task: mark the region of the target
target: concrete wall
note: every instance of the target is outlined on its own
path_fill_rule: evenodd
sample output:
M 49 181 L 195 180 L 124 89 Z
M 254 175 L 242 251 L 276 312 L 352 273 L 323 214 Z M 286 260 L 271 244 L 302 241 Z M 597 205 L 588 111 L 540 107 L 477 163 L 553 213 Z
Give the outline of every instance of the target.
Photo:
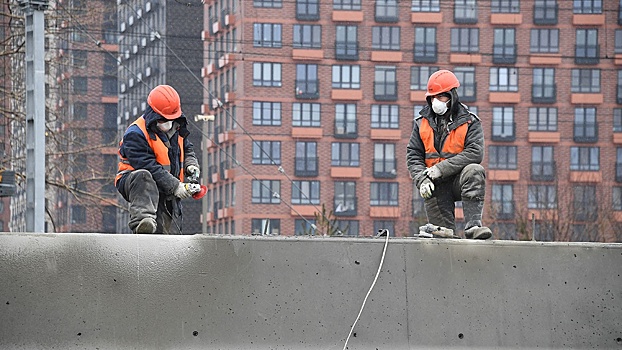
M 385 238 L 290 238 L 71 234 L 0 234 L 0 349 L 341 349 L 378 269 Z M 348 349 L 511 348 L 622 348 L 622 244 L 576 244 L 488 241 L 391 239 L 381 273 L 349 342 Z

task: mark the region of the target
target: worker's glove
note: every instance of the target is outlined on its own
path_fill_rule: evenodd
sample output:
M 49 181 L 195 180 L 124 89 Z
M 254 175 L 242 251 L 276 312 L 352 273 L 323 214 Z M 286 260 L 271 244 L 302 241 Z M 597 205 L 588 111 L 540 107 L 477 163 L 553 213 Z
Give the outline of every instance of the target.
M 426 178 L 422 183 L 419 188 L 420 194 L 424 199 L 428 199 L 432 197 L 432 194 L 435 188 L 434 184 L 431 180 Z
M 197 183 L 199 182 L 200 174 L 200 168 L 194 165 L 190 165 L 186 168 L 187 178 L 189 182 Z
M 179 198 L 182 199 L 190 198 L 193 194 L 199 192 L 200 190 L 200 185 L 196 184 L 186 183 L 180 182 L 178 186 L 175 190 L 174 195 Z
M 424 170 L 424 172 L 425 176 L 431 180 L 435 180 L 436 179 L 441 178 L 442 175 L 439 169 L 436 165 L 433 166 L 428 168 Z

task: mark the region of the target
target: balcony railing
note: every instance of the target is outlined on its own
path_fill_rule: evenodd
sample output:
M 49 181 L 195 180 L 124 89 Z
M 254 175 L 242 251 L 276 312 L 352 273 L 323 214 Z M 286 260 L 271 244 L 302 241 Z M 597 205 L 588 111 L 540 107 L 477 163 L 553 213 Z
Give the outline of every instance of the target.
M 359 60 L 359 46 L 358 42 L 346 41 L 335 41 L 335 58 L 339 60 Z
M 598 141 L 598 127 L 597 123 L 575 123 L 574 128 L 574 141 L 578 143 L 592 143 Z
M 418 63 L 436 63 L 438 59 L 438 52 L 437 47 L 439 46 L 435 43 L 430 44 L 426 44 L 418 45 L 416 44 L 413 50 L 413 62 Z
M 556 84 L 532 84 L 532 103 L 555 103 L 557 94 L 556 88 Z
M 398 81 L 392 82 L 374 82 L 374 99 L 378 101 L 397 101 L 397 91 Z
M 575 64 L 589 64 L 591 65 L 598 64 L 600 61 L 599 55 L 600 51 L 600 45 L 577 45 L 575 48 Z
M 496 141 L 509 142 L 516 140 L 516 123 L 512 122 L 496 123 L 493 121 L 492 126 L 492 141 Z
M 378 159 L 373 159 L 373 176 L 376 178 L 397 178 L 396 165 L 396 160 Z
M 296 80 L 295 97 L 298 99 L 315 99 L 319 98 L 319 84 L 318 80 Z
M 319 171 L 318 170 L 319 157 L 295 157 L 294 161 L 295 165 L 295 170 L 294 175 L 300 177 L 313 177 L 318 176 Z
M 334 197 L 334 207 L 333 214 L 336 216 L 354 216 L 358 215 L 357 204 L 357 197 L 339 198 Z
M 556 162 L 532 162 L 531 167 L 531 181 L 554 181 L 556 177 Z
M 358 137 L 358 129 L 356 121 L 346 121 L 348 122 L 340 121 L 335 121 L 335 128 L 334 137 L 342 139 L 353 139 Z
M 558 14 L 559 8 L 557 4 L 553 6 L 542 6 L 534 5 L 533 12 L 533 23 L 537 25 L 553 25 L 558 23 Z
M 493 45 L 493 63 L 498 64 L 515 64 L 517 60 L 517 45 Z

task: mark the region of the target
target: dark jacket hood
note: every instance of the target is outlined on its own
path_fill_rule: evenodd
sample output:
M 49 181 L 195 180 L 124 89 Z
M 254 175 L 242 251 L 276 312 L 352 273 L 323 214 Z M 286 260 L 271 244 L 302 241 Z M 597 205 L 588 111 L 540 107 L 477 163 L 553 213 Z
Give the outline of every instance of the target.
M 163 117 L 153 110 L 148 104 L 146 109 L 143 115 L 146 123 L 146 127 L 149 132 L 151 138 L 155 141 L 155 134 L 161 131 L 157 127 L 157 121 Z M 180 117 L 174 120 L 174 127 L 178 127 L 179 135 L 185 138 L 189 133 L 187 126 L 187 119 L 183 113 Z
M 448 92 L 451 96 L 451 98 L 449 112 L 451 116 L 456 117 L 460 109 L 460 102 L 459 97 L 457 93 L 457 89 L 453 88 Z M 426 97 L 427 104 L 430 110 L 430 113 L 435 114 L 432 109 L 432 96 L 427 96 L 429 97 Z

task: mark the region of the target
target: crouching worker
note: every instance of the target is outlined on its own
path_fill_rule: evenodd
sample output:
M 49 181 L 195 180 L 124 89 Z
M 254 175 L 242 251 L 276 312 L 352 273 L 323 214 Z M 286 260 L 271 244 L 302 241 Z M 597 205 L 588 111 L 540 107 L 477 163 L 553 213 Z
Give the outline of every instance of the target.
M 487 239 L 492 236 L 491 230 L 482 224 L 485 190 L 485 170 L 480 164 L 484 155 L 484 136 L 479 118 L 460 102 L 456 89 L 460 86 L 458 79 L 450 70 L 439 70 L 429 77 L 426 96 L 427 106 L 423 108 L 415 120 L 414 126 L 407 149 L 407 165 L 410 175 L 423 198 L 429 224 L 439 228 L 429 233 L 441 237 L 453 236 L 455 229 L 455 201 L 462 201 L 466 224 L 464 233 L 466 238 L 475 239 Z M 445 232 L 453 233 L 448 236 Z
M 182 209 L 181 200 L 188 198 L 200 190 L 200 185 L 191 182 L 198 182 L 200 172 L 193 145 L 188 138 L 187 121 L 181 110 L 180 97 L 175 89 L 167 85 L 159 85 L 150 92 L 147 99 L 148 106 L 144 114 L 128 127 L 120 143 L 119 152 L 120 160 L 115 185 L 120 194 L 129 202 L 129 228 L 135 233 L 182 234 Z M 184 177 L 188 178 L 188 182 L 184 182 Z

